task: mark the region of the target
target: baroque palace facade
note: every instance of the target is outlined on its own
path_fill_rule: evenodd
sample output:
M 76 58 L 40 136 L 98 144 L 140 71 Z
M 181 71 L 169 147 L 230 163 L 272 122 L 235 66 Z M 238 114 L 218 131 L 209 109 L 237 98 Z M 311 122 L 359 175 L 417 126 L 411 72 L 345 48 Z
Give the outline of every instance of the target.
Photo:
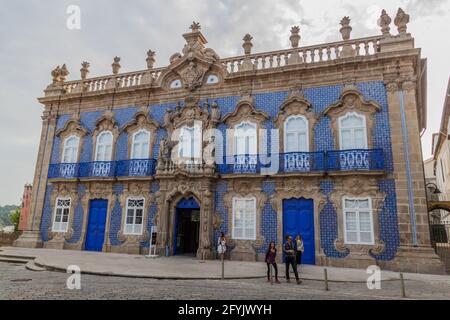
M 81 80 L 66 81 L 68 71 L 65 65 L 52 71 L 53 81 L 39 100 L 44 105 L 43 126 L 34 182 L 30 217 L 27 230 L 15 244 L 21 246 L 130 253 L 147 253 L 152 226 L 157 229 L 157 252 L 163 255 L 194 254 L 199 258 L 215 258 L 217 238 L 222 231 L 228 239 L 230 259 L 261 261 L 270 241 L 275 241 L 280 252 L 285 235 L 302 235 L 305 245 L 304 262 L 310 264 L 357 267 L 375 264 L 387 269 L 442 273 L 443 268 L 430 246 L 420 139 L 426 121 L 426 64 L 407 29 L 409 16 L 399 8 L 394 21 L 399 34 L 390 34 L 390 18 L 384 10 L 380 18 L 381 35 L 350 40 L 350 18 L 341 19 L 342 41 L 301 47 L 299 27 L 291 28 L 291 48 L 274 52 L 252 53 L 253 39 L 248 33 L 243 39 L 244 56 L 221 59 L 214 50 L 204 47 L 207 41 L 195 21 L 183 36 L 186 42 L 182 52 L 173 54 L 167 67 L 154 68 L 155 52 L 147 52 L 147 70 L 120 74 L 120 58 L 114 58 L 111 75 L 88 79 L 89 63 L 82 62 Z

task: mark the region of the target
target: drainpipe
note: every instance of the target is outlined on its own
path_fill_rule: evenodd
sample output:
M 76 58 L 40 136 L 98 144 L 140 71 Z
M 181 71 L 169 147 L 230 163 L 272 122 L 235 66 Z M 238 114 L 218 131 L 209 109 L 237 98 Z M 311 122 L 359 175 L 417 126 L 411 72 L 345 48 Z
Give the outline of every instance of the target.
M 413 185 L 412 181 L 410 160 L 409 151 L 409 142 L 407 126 L 405 110 L 404 105 L 404 94 L 403 90 L 398 90 L 400 106 L 401 120 L 403 140 L 404 157 L 406 166 L 406 171 L 407 183 L 409 206 L 410 218 L 410 222 L 412 229 L 412 238 L 413 246 L 418 246 L 417 237 L 416 217 L 414 204 Z

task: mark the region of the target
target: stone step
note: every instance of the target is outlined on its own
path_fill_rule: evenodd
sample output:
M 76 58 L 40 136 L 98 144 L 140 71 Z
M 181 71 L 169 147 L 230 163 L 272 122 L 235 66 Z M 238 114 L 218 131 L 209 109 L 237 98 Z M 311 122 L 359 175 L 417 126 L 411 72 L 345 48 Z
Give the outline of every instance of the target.
M 46 269 L 35 264 L 34 261 L 28 261 L 28 262 L 25 266 L 25 268 L 32 271 L 36 271 L 40 272 L 41 271 L 45 271 Z
M 29 260 L 25 259 L 15 258 L 9 257 L 1 257 L 0 255 L 0 262 L 15 263 L 20 263 L 25 264 L 29 262 Z
M 4 253 L 0 253 L 0 258 L 14 258 L 28 260 L 33 260 L 36 258 L 32 256 L 20 255 L 13 255 Z

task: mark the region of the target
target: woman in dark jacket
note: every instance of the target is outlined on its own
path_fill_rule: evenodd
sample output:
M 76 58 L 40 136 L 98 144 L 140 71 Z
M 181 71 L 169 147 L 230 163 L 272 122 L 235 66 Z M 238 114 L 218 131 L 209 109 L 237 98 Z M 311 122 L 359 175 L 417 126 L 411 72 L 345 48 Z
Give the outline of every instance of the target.
M 277 250 L 276 249 L 275 242 L 271 241 L 267 250 L 265 260 L 267 264 L 267 278 L 269 283 L 271 280 L 271 271 L 270 273 L 271 264 L 274 268 L 275 272 L 275 283 L 281 283 L 278 279 L 278 272 L 276 260 L 276 254 Z

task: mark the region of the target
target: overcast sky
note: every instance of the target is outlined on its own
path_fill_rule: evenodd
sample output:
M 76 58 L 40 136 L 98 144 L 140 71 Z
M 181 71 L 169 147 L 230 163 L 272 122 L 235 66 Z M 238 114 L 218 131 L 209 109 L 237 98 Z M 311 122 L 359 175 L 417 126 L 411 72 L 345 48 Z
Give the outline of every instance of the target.
M 415 39 L 415 45 L 422 48 L 422 57 L 428 57 L 428 128 L 423 140 L 424 158 L 430 157 L 430 134 L 438 130 L 446 86 L 450 72 L 449 45 L 450 0 L 358 1 L 332 0 L 328 1 L 274 0 L 145 0 L 122 1 L 110 0 L 80 0 L 76 1 L 48 0 L 2 0 L 0 14 L 0 104 L 0 205 L 19 204 L 25 182 L 32 183 L 40 135 L 42 106 L 35 99 L 43 95 L 42 91 L 51 81 L 50 71 L 57 65 L 66 63 L 70 72 L 68 79 L 79 79 L 80 62 L 88 60 L 91 64 L 89 76 L 110 74 L 113 56 L 121 56 L 122 72 L 145 69 L 146 51 L 151 49 L 157 52 L 156 66 L 166 66 L 171 54 L 181 51 L 184 41 L 181 34 L 187 31 L 193 20 L 200 22 L 209 47 L 213 48 L 221 57 L 242 54 L 242 38 L 247 32 L 253 36 L 253 53 L 289 47 L 289 30 L 292 25 L 301 25 L 301 45 L 310 45 L 340 40 L 339 21 L 345 15 L 351 16 L 352 38 L 381 34 L 376 22 L 384 7 L 393 20 L 398 7 L 402 7 L 411 17 L 408 29 Z M 67 12 L 68 5 L 78 5 L 81 10 L 81 30 L 70 30 L 66 28 Z M 396 28 L 392 22 L 391 31 L 396 34 Z

